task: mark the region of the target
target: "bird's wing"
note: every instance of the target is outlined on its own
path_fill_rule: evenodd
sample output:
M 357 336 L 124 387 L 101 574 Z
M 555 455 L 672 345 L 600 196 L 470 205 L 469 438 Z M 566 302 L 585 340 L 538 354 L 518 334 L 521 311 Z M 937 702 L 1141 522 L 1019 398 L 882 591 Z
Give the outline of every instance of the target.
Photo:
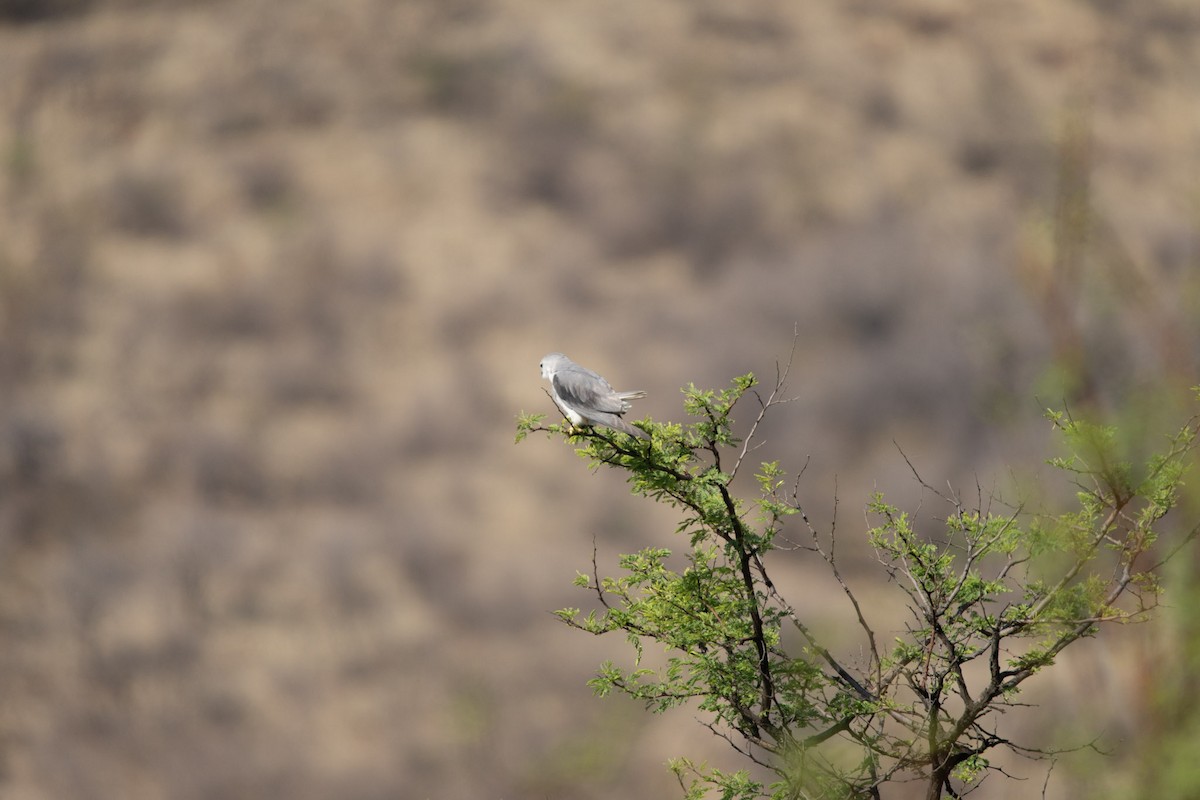
M 626 410 L 627 406 L 604 378 L 588 369 L 573 365 L 567 369 L 557 371 L 552 380 L 554 391 L 566 404 L 582 412 L 594 411 L 620 414 Z

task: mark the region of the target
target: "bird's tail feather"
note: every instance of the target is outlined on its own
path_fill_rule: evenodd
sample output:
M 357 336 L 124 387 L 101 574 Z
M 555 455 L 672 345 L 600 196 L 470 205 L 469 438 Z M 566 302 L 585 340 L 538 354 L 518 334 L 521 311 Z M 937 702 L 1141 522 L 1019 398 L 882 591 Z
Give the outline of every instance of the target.
M 592 421 L 605 426 L 625 433 L 640 438 L 648 440 L 651 438 L 647 432 L 628 423 L 620 417 L 614 414 L 606 414 L 596 413 L 592 415 Z
M 630 400 L 640 399 L 646 397 L 646 392 L 638 390 L 639 391 L 633 391 L 617 392 L 616 395 L 621 403 L 622 411 L 628 411 L 631 407 Z

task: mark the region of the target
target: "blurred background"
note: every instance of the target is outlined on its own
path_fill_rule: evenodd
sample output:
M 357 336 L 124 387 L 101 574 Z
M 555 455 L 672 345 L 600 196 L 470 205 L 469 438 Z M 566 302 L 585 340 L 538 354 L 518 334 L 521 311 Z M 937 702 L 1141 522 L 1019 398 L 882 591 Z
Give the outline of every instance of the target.
M 861 541 L 863 503 L 876 487 L 901 504 L 921 499 L 898 444 L 930 483 L 1001 489 L 1015 478 L 1036 486 L 1054 444 L 1042 408 L 1064 403 L 1148 438 L 1183 423 L 1200 353 L 1200 6 L 1192 0 L 952 0 L 556 2 L 529 0 L 0 0 L 0 793 L 6 798 L 659 798 L 679 795 L 664 759 L 686 754 L 732 770 L 745 764 L 683 709 L 658 718 L 621 699 L 594 700 L 585 682 L 604 658 L 628 659 L 623 639 L 590 639 L 556 622 L 550 610 L 589 602 L 571 583 L 576 571 L 647 545 L 677 546 L 672 514 L 629 496 L 618 473 L 592 473 L 559 441 L 512 442 L 517 412 L 553 412 L 537 368 L 542 354 L 560 349 L 623 388 L 649 391 L 635 413 L 680 420 L 683 384 L 717 387 L 750 370 L 770 381 L 798 335 L 788 403 L 768 424 L 761 456 L 807 472 L 799 488 L 815 524 L 827 531 L 836 499 L 847 573 L 867 596 L 886 597 Z M 1029 686 L 1036 709 L 1017 709 L 1004 722 L 1033 746 L 1077 747 L 1097 738 L 1108 755 L 1072 754 L 1050 765 L 1010 757 L 1003 763 L 1025 782 L 990 779 L 977 797 L 1197 797 L 1195 549 L 1177 559 L 1158 620 L 1086 641 Z M 779 554 L 777 583 L 842 653 L 857 652 L 841 596 L 805 553 Z

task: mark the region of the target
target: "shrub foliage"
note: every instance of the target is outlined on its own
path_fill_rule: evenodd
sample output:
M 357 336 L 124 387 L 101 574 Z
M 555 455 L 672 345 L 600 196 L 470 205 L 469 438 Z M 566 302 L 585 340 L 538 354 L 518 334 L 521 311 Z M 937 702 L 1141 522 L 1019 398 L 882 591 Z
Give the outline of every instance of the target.
M 619 557 L 615 576 L 603 576 L 595 562 L 575 583 L 595 596 L 597 610 L 562 609 L 557 614 L 566 624 L 590 634 L 623 634 L 635 652 L 631 669 L 606 661 L 591 683 L 597 694 L 625 693 L 657 713 L 691 702 L 706 714 L 705 725 L 778 778 L 765 786 L 746 770 L 727 772 L 682 758 L 669 762 L 689 800 L 715 793 L 726 799 L 878 797 L 889 782 L 920 780 L 929 798 L 957 797 L 997 770 L 988 756 L 1000 747 L 1046 756 L 1005 736 L 998 715 L 1016 704 L 1026 680 L 1053 665 L 1059 652 L 1110 623 L 1143 620 L 1158 598 L 1157 569 L 1200 529 L 1185 530 L 1170 549 L 1158 542 L 1162 521 L 1175 505 L 1186 466 L 1197 440 L 1197 419 L 1191 419 L 1146 462 L 1136 466 L 1120 460 L 1114 431 L 1053 410 L 1047 416 L 1065 442 L 1067 455 L 1050 462 L 1076 486 L 1077 505 L 1066 513 L 1050 513 L 983 497 L 972 507 L 913 476 L 947 505 L 944 528 L 935 538 L 918 533 L 911 516 L 877 494 L 866 504 L 871 524 L 866 535 L 883 573 L 906 603 L 908 622 L 902 631 L 876 631 L 871 613 L 838 568 L 835 531 L 812 526 L 798 497 L 799 478 L 790 481 L 778 462 L 752 462 L 761 421 L 785 399 L 786 366 L 768 393 L 760 391 L 754 375 L 739 376 L 722 392 L 686 387 L 684 395 L 689 424 L 640 422 L 653 436 L 647 443 L 614 431 L 545 423 L 545 415 L 521 415 L 516 440 L 538 430 L 563 439 L 593 466 L 624 471 L 633 493 L 679 509 L 676 550 L 656 546 Z M 795 557 L 797 541 L 830 572 L 853 608 L 862 640 L 851 658 L 835 654 L 820 641 L 769 575 L 772 558 Z M 733 411 L 748 406 L 755 417 L 743 438 L 734 434 Z M 666 661 L 643 667 L 642 651 L 649 642 L 665 647 Z M 754 468 L 757 490 L 746 496 L 733 488 L 740 474 Z

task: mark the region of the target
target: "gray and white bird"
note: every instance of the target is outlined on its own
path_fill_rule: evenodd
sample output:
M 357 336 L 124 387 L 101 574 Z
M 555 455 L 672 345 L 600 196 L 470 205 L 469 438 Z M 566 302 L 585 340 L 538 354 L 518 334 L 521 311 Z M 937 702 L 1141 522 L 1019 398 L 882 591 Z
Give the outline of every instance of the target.
M 577 364 L 561 353 L 554 352 L 543 357 L 540 364 L 542 376 L 550 381 L 552 396 L 556 404 L 573 425 L 602 425 L 644 439 L 651 438 L 646 432 L 629 424 L 622 419 L 622 415 L 632 407 L 628 401 L 645 397 L 645 391 L 631 391 L 617 392 L 602 376 L 591 370 Z

